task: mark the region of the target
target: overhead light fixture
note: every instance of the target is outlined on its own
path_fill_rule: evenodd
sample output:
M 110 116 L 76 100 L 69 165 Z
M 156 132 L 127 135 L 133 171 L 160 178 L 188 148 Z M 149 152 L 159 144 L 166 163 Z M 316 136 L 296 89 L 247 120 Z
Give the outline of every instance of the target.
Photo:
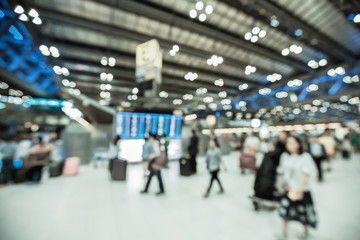
M 320 67 L 321 66 L 323 66 L 327 65 L 327 60 L 325 59 L 321 59 L 319 62 Z
M 139 90 L 138 88 L 133 88 L 132 91 L 133 94 L 138 94 Z
M 267 95 L 271 93 L 271 89 L 269 88 L 263 88 L 259 90 L 259 94 L 262 95 Z
M 181 105 L 182 104 L 182 100 L 180 99 L 174 99 L 173 102 L 174 105 Z
M 186 79 L 184 80 L 195 81 L 193 80 L 197 79 L 198 76 L 197 73 L 188 72 L 184 77 Z
M 196 90 L 196 94 L 199 95 L 206 94 L 207 92 L 207 88 L 199 88 Z
M 302 85 L 302 81 L 298 79 L 293 79 L 295 80 L 291 80 L 286 84 L 290 87 L 298 87 Z
M 206 103 L 210 103 L 213 102 L 213 98 L 211 97 L 206 97 L 202 100 Z
M 221 88 L 224 84 L 224 83 L 223 79 L 220 78 L 220 79 L 215 80 L 214 85 L 216 86 L 220 86 Z
M 163 98 L 167 98 L 168 97 L 168 93 L 164 91 L 161 91 L 159 94 L 160 97 Z
M 273 74 L 267 76 L 267 80 L 270 82 L 274 82 L 278 81 L 282 79 L 282 75 L 277 73 L 273 73 Z
M 202 22 L 206 21 L 208 15 L 212 14 L 214 9 L 212 9 L 214 8 L 210 5 L 205 6 L 205 5 L 202 1 L 198 1 L 195 5 L 195 9 L 191 9 L 189 13 L 190 17 L 194 19 L 198 16 L 199 16 L 198 20 Z
M 18 14 L 20 14 L 24 13 L 24 10 L 22 6 L 19 5 L 15 8 L 14 12 Z
M 103 56 L 101 59 L 100 63 L 102 64 L 100 65 L 106 66 L 108 64 L 108 60 L 107 57 Z
M 22 13 L 19 17 L 20 20 L 25 22 L 29 20 L 30 19 L 26 16 L 28 15 L 23 14 Z
M 227 105 L 231 104 L 231 100 L 229 99 L 225 99 L 221 100 L 221 102 L 222 105 Z
M 218 93 L 218 96 L 222 98 L 226 98 L 227 96 L 227 95 L 226 91 L 222 91 Z
M 38 12 L 34 9 L 32 9 L 29 11 L 29 15 L 34 18 L 38 17 L 39 16 Z
M 177 45 L 173 45 L 172 49 L 169 51 L 169 52 L 171 56 L 175 56 L 176 54 L 179 50 L 179 46 Z
M 116 59 L 114 57 L 110 57 L 108 63 L 110 67 L 114 67 L 116 63 Z
M 215 55 L 211 55 L 213 56 L 207 60 L 207 63 L 208 65 L 217 66 L 223 63 L 223 57 Z
M 239 87 L 238 87 L 240 91 L 246 90 L 248 88 L 248 84 L 246 83 L 239 85 Z
M 271 17 L 270 20 L 270 25 L 273 27 L 278 27 L 279 26 L 279 22 L 276 16 L 275 15 Z
M 252 73 L 255 73 L 256 71 L 256 67 L 249 65 L 247 65 L 245 69 L 245 74 L 248 75 Z
M 38 17 L 37 17 L 33 19 L 32 22 L 37 25 L 41 25 L 42 24 L 42 20 Z
M 193 99 L 193 95 L 189 94 L 185 94 L 183 97 L 184 100 L 192 100 Z
M 258 41 L 260 37 L 261 38 L 264 38 L 266 35 L 267 34 L 265 30 L 262 30 L 258 27 L 254 27 L 251 32 L 247 32 L 244 36 L 244 39 L 250 41 L 254 43 Z
M 319 88 L 320 87 L 316 84 L 312 84 L 310 85 L 306 88 L 307 92 L 314 92 L 318 90 Z

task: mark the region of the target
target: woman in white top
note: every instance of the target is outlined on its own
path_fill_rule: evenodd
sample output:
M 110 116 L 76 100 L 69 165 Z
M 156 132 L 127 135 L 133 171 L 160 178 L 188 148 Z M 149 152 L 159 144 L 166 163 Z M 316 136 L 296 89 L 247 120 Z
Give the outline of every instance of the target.
M 280 198 L 280 207 L 279 212 L 284 221 L 284 226 L 283 233 L 286 240 L 288 221 L 299 221 L 304 225 L 305 235 L 308 235 L 308 226 L 315 228 L 317 224 L 317 218 L 316 213 L 310 192 L 312 187 L 313 182 L 316 176 L 316 168 L 313 160 L 310 154 L 306 152 L 303 152 L 301 141 L 297 137 L 291 136 L 286 139 L 286 152 L 281 155 L 278 171 L 283 178 L 284 184 L 283 186 L 286 193 Z

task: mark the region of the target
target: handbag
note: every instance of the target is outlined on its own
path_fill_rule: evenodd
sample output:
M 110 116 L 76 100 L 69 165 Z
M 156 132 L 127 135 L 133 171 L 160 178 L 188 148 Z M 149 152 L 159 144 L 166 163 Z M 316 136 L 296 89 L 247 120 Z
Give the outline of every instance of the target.
M 304 196 L 303 192 L 293 191 L 295 190 L 290 190 L 287 194 L 288 198 L 292 201 L 298 201 L 302 200 Z

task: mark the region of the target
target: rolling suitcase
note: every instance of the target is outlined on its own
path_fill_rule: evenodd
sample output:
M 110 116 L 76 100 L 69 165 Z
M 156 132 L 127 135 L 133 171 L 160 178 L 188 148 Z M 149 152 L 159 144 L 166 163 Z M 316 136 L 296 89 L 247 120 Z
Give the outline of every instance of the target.
M 248 153 L 243 153 L 240 158 L 240 168 L 242 169 L 242 173 L 244 173 L 244 169 L 256 170 L 256 159 L 254 154 Z
M 126 160 L 115 159 L 111 159 L 109 163 L 109 167 L 110 173 L 112 180 L 117 180 L 121 181 L 126 180 L 126 176 L 127 162 Z
M 60 162 L 54 162 L 50 164 L 50 168 L 49 169 L 50 173 L 50 177 L 56 177 L 61 175 L 63 171 L 64 165 L 64 161 Z
M 348 150 L 342 150 L 342 157 L 345 159 L 349 159 L 350 158 L 350 154 Z
M 189 176 L 193 173 L 192 172 L 191 166 L 190 159 L 186 158 L 182 158 L 179 160 L 180 166 L 180 175 L 183 176 Z
M 14 177 L 14 182 L 17 183 L 22 183 L 27 181 L 28 179 L 29 172 L 27 168 L 22 167 L 20 168 L 15 170 Z
M 70 157 L 65 160 L 65 162 L 63 172 L 64 175 L 68 176 L 72 176 L 77 175 L 80 164 L 80 158 L 78 157 Z

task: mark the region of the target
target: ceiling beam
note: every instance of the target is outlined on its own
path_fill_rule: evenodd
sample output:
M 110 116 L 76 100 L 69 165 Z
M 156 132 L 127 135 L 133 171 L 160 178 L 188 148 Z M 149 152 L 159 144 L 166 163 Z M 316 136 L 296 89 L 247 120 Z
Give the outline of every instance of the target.
M 207 23 L 201 23 L 191 20 L 188 15 L 184 15 L 176 12 L 172 9 L 166 9 L 165 7 L 146 1 L 131 1 L 123 0 L 119 1 L 105 0 L 97 0 L 96 2 L 102 3 L 112 8 L 116 8 L 155 20 L 164 23 L 172 23 L 174 26 L 201 34 L 214 39 L 257 54 L 287 65 L 291 66 L 300 71 L 310 72 L 314 71 L 302 62 L 294 58 L 288 56 L 286 58 L 276 51 L 260 44 L 254 44 L 247 41 L 241 36 L 223 29 L 219 29 L 217 26 Z
M 69 49 L 68 53 L 62 54 L 60 56 L 71 57 L 75 55 L 77 51 L 88 53 L 95 54 L 99 56 L 99 60 L 103 56 L 111 54 L 111 56 L 117 59 L 121 59 L 135 64 L 135 55 L 130 53 L 113 49 L 102 49 L 97 46 L 89 44 L 82 44 L 78 42 L 68 41 L 64 42 L 60 39 L 48 39 L 50 45 L 55 45 L 61 51 L 61 49 Z M 183 65 L 175 61 L 163 60 L 163 68 L 169 67 L 178 69 L 179 70 L 195 72 L 199 74 L 199 75 L 203 74 L 211 76 L 215 79 L 222 78 L 226 81 L 228 80 L 236 83 L 236 87 L 242 83 L 246 83 L 250 85 L 259 86 L 263 86 L 263 84 L 255 81 L 242 78 L 227 73 L 216 71 L 216 69 L 212 70 L 206 69 L 200 67 Z M 75 51 L 70 51 L 72 50 L 77 50 Z
M 42 18 L 46 19 L 48 21 L 56 23 L 54 24 L 61 23 L 66 24 L 73 27 L 76 26 L 93 31 L 98 33 L 100 32 L 110 36 L 110 35 L 117 38 L 121 38 L 138 42 L 139 44 L 150 40 L 154 38 L 154 36 L 151 36 L 140 33 L 109 24 L 105 25 L 103 23 L 96 21 L 61 12 L 38 5 L 35 5 L 41 14 Z M 181 52 L 204 59 L 208 59 L 213 53 L 199 49 L 186 45 L 179 45 L 181 49 Z M 224 56 L 226 59 L 226 64 L 233 67 L 246 69 L 245 68 L 248 64 L 249 66 L 248 62 L 235 58 Z M 156 37 L 159 42 L 161 47 L 164 48 L 171 49 L 174 43 L 175 42 L 169 40 Z M 257 72 L 261 74 L 267 74 L 271 71 L 262 67 L 257 66 Z M 238 81 L 248 82 L 246 81 L 251 81 L 251 79 L 246 78 L 242 78 Z M 49 36 L 49 34 L 43 33 L 43 35 L 51 39 L 52 36 Z M 115 49 L 110 49 L 112 52 Z M 56 37 L 59 38 L 60 36 Z
M 351 62 L 356 60 L 356 56 L 349 50 L 335 41 L 328 36 L 320 32 L 312 26 L 307 23 L 294 15 L 293 13 L 282 7 L 279 4 L 272 0 L 267 1 L 255 1 L 257 5 L 262 7 L 273 13 L 277 16 L 280 22 L 286 22 L 291 24 L 301 29 L 306 33 L 318 39 L 321 45 L 326 49 L 333 52 L 337 57 L 339 59 L 346 62 Z

